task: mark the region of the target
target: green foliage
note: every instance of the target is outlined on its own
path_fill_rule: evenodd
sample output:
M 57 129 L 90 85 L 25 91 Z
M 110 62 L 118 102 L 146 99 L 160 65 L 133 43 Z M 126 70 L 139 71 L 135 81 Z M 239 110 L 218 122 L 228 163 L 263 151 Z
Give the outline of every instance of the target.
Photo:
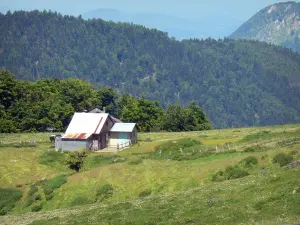
M 97 190 L 96 195 L 99 198 L 97 199 L 103 200 L 112 196 L 113 194 L 113 186 L 110 184 L 106 184 L 102 186 Z
M 33 212 L 37 212 L 41 210 L 42 208 L 42 206 L 40 205 L 36 205 L 32 207 L 31 210 Z
M 293 150 L 288 153 L 288 154 L 292 156 L 294 156 L 298 154 L 298 150 Z
M 14 207 L 16 203 L 22 196 L 22 192 L 21 192 L 17 190 L 10 189 L 0 188 L 0 215 L 4 215 L 10 212 Z
M 0 46 L 1 51 L 0 66 L 14 72 L 19 80 L 38 80 L 39 85 L 24 84 L 29 88 L 20 87 L 4 75 L 4 88 L 0 87 L 0 93 L 9 90 L 7 100 L 0 95 L 9 121 L 13 121 L 14 126 L 9 126 L 12 130 L 42 131 L 49 126 L 59 130 L 64 130 L 72 113 L 93 107 L 107 107 L 109 112 L 118 114 L 127 119 L 136 119 L 142 131 L 161 129 L 161 124 L 149 124 L 138 117 L 117 111 L 123 106 L 115 107 L 116 99 L 111 98 L 114 94 L 108 89 L 99 93 L 92 91 L 90 84 L 72 78 L 77 78 L 90 81 L 96 88 L 111 87 L 120 91 L 160 102 L 165 109 L 169 104 L 179 104 L 185 107 L 193 100 L 202 108 L 215 127 L 235 127 L 259 125 L 265 125 L 300 122 L 299 114 L 300 110 L 299 98 L 300 92 L 298 88 L 290 88 L 289 77 L 300 74 L 300 56 L 287 49 L 255 41 L 222 39 L 218 40 L 210 38 L 203 40 L 194 39 L 179 41 L 169 38 L 167 33 L 133 24 L 108 22 L 101 20 L 85 20 L 71 16 L 64 16 L 56 13 L 34 11 L 30 12 L 17 11 L 0 16 L 0 31 L 3 37 Z M 193 130 L 190 124 L 195 125 L 199 120 L 190 117 L 184 129 Z M 14 87 L 24 96 L 24 101 L 15 101 Z M 153 122 L 160 110 L 155 110 L 146 118 Z M 58 80 L 46 81 L 41 79 L 50 78 L 67 79 L 63 82 Z M 179 124 L 173 124 L 171 128 L 178 130 Z M 199 129 L 208 128 L 210 124 L 205 124 Z M 135 109 L 136 103 L 129 107 Z M 44 90 L 42 86 L 51 86 Z M 52 117 L 53 113 L 60 116 Z
M 56 167 L 64 164 L 65 163 L 65 159 L 66 155 L 61 152 L 59 152 L 52 150 L 54 151 L 46 151 L 41 154 L 39 158 L 39 163 L 42 164 L 53 167 Z
M 146 197 L 150 195 L 151 195 L 152 191 L 150 190 L 145 190 L 139 193 L 139 195 L 140 199 L 142 197 Z
M 31 185 L 30 189 L 27 194 L 29 196 L 33 196 L 38 190 L 39 189 L 35 186 L 37 185 Z
M 248 156 L 248 157 L 240 161 L 239 164 L 245 167 L 251 167 L 259 163 L 258 162 L 258 161 L 256 157 L 252 156 Z
M 273 159 L 272 162 L 275 163 L 279 163 L 281 167 L 282 167 L 288 164 L 293 161 L 293 156 L 285 154 L 286 153 L 281 153 L 277 154 Z
M 45 188 L 54 189 L 60 188 L 61 186 L 67 182 L 67 178 L 66 175 L 60 175 L 44 183 L 43 187 Z
M 90 157 L 86 157 L 83 163 L 83 170 L 87 170 L 91 168 L 100 167 L 98 166 L 109 164 L 120 163 L 126 161 L 126 159 L 121 157 L 120 156 L 115 154 L 113 155 L 102 155 L 104 153 L 101 153 L 101 155 L 97 155 L 98 156 L 91 155 Z
M 237 166 L 230 166 L 225 169 L 225 171 L 218 171 L 217 173 L 213 175 L 212 180 L 215 181 L 219 181 L 235 179 L 241 178 L 249 175 L 249 173 L 245 170 L 236 165 Z
M 65 164 L 69 166 L 69 168 L 76 171 L 76 172 L 80 172 L 79 171 L 83 165 L 84 161 L 84 160 L 87 156 L 87 152 L 83 150 L 84 151 L 78 151 L 70 152 L 67 156 L 65 162 Z
M 201 108 L 197 106 L 195 102 L 192 102 L 189 106 L 189 107 L 185 109 L 183 108 L 179 105 L 169 105 L 166 110 L 166 112 L 164 116 L 163 129 L 169 131 L 188 131 L 207 130 L 212 129 L 212 127 L 208 121 L 208 120 Z
M 136 160 L 132 160 L 128 162 L 128 165 L 137 165 L 142 163 L 144 161 L 141 159 L 134 159 Z
M 90 200 L 86 197 L 82 196 L 78 196 L 74 198 L 71 204 L 73 206 L 84 205 L 93 203 L 94 202 Z
M 31 195 L 27 196 L 25 202 L 25 206 L 28 207 L 32 205 L 35 201 L 35 197 L 33 196 L 29 196 Z
M 58 131 L 65 130 L 70 121 L 74 111 L 90 110 L 96 107 L 105 107 L 107 112 L 119 118 L 125 122 L 133 122 L 137 124 L 138 130 L 147 132 L 152 131 L 159 131 L 163 128 L 164 118 L 164 111 L 158 102 L 147 100 L 143 98 L 139 99 L 129 95 L 119 95 L 116 91 L 111 88 L 107 87 L 97 90 L 93 89 L 91 84 L 77 79 L 66 79 L 64 80 L 50 79 L 39 80 L 35 82 L 27 82 L 14 80 L 12 76 L 12 81 L 16 83 L 17 89 L 13 89 L 14 99 L 14 104 L 7 108 L 0 104 L 0 115 L 2 115 L 0 121 L 2 132 L 6 132 L 29 131 L 33 132 L 38 131 L 46 131 L 50 128 Z M 186 126 L 184 130 L 197 130 L 210 129 L 211 127 L 201 108 L 193 102 L 190 107 L 186 109 L 181 108 L 186 112 L 182 117 L 186 122 Z M 61 158 L 56 164 L 54 160 L 59 158 L 58 153 L 45 153 L 41 158 L 41 163 L 52 166 L 59 165 Z M 22 142 L 14 147 L 36 147 L 30 143 Z M 0 74 L 5 74 L 9 72 L 0 70 Z M 17 94 L 20 92 L 24 94 Z
M 258 140 L 270 138 L 272 135 L 273 134 L 269 131 L 260 131 L 260 132 L 253 134 L 248 135 L 244 137 L 241 141 L 245 142 L 258 141 Z

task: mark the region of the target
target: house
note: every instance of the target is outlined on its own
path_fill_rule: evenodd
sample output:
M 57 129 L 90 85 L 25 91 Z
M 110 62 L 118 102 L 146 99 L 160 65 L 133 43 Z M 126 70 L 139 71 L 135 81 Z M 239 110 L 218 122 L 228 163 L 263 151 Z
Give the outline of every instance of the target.
M 118 119 L 113 117 L 107 113 L 98 109 L 95 109 L 88 113 L 83 112 L 81 113 L 75 113 L 65 133 L 60 140 L 61 141 L 60 145 L 62 151 L 73 151 L 82 149 L 96 151 L 109 148 L 117 151 L 128 146 L 137 142 L 137 132 L 135 123 L 123 123 Z

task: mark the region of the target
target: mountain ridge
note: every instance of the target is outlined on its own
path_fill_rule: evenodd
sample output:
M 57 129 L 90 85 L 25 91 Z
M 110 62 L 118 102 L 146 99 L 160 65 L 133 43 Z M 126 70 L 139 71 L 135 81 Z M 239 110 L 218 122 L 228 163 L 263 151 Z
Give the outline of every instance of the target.
M 230 36 L 230 38 L 239 39 L 252 39 L 266 42 L 284 46 L 290 48 L 295 51 L 300 51 L 300 2 L 288 1 L 290 2 L 283 2 L 271 5 L 261 10 L 252 17 L 247 21 Z

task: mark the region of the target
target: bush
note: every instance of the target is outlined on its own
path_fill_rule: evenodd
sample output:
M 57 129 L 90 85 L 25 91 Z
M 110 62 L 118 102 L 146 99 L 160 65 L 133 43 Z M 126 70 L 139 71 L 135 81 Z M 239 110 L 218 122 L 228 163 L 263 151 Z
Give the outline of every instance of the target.
M 52 200 L 51 199 L 55 196 L 53 194 L 49 194 L 44 197 L 46 197 L 46 201 Z
M 250 174 L 246 171 L 236 166 L 234 167 L 227 167 L 225 171 L 226 176 L 227 180 L 234 179 L 236 179 L 244 177 L 249 175 Z
M 27 193 L 28 196 L 31 196 L 35 194 L 38 190 L 38 189 L 35 185 L 31 185 L 31 187 L 29 191 Z
M 80 205 L 84 205 L 93 203 L 94 202 L 85 197 L 81 196 L 76 196 L 78 197 L 75 197 L 71 204 L 73 206 Z
M 27 196 L 25 206 L 27 207 L 31 205 L 35 202 L 35 197 L 33 196 Z
M 150 190 L 145 190 L 139 193 L 139 197 L 146 197 L 150 195 L 151 195 L 152 191 Z
M 34 200 L 36 201 L 41 200 L 42 196 L 39 194 L 38 194 L 34 196 Z
M 83 165 L 84 161 L 84 160 L 87 156 L 87 152 L 85 151 L 75 151 L 70 153 L 69 153 L 66 158 L 65 163 L 71 169 L 77 171 L 75 172 L 79 172 L 79 171 Z
M 33 206 L 31 210 L 33 212 L 37 212 L 41 210 L 42 208 L 42 206 L 40 205 L 35 205 L 37 206 Z
M 252 167 L 254 165 L 258 164 L 258 162 L 257 158 L 253 156 L 248 156 L 250 157 L 247 157 L 239 162 L 239 164 L 244 166 L 245 167 Z
M 54 190 L 53 189 L 46 186 L 46 187 L 43 188 L 44 190 L 45 195 L 47 196 L 52 194 Z
M 219 171 L 215 174 L 213 175 L 212 180 L 213 181 L 221 181 L 235 179 L 241 178 L 246 176 L 250 174 L 249 173 L 243 169 L 237 166 L 237 165 L 233 167 L 231 166 L 230 166 L 225 169 L 225 171 Z
M 291 161 L 292 163 L 293 157 L 290 155 L 288 155 L 284 153 L 280 153 L 276 155 L 273 159 L 273 163 L 279 163 L 281 167 L 282 167 L 290 163 Z
M 138 159 L 130 161 L 127 163 L 130 165 L 136 165 L 141 163 L 144 161 L 141 159 Z

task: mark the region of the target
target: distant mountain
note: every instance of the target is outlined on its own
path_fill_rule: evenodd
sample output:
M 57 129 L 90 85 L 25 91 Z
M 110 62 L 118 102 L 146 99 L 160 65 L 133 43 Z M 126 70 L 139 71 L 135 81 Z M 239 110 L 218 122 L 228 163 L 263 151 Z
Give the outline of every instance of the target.
M 266 7 L 256 14 L 241 26 L 238 30 L 233 33 L 230 37 L 236 39 L 252 39 L 257 40 L 264 41 L 275 44 L 282 45 L 286 47 L 291 48 L 295 51 L 300 51 L 300 3 L 290 1 L 290 2 L 279 3 Z
M 241 23 L 240 21 L 230 16 L 223 14 L 216 16 L 205 16 L 198 18 L 184 18 L 173 16 L 157 13 L 140 13 L 132 14 L 126 13 L 113 9 L 99 9 L 82 14 L 83 19 L 87 19 L 100 18 L 107 21 L 121 22 L 125 22 L 147 26 L 145 27 L 150 28 L 155 28 L 164 32 L 168 32 L 169 36 L 174 37 L 178 39 L 201 38 L 211 37 L 216 38 L 222 38 L 229 35 L 232 31 L 236 29 Z

